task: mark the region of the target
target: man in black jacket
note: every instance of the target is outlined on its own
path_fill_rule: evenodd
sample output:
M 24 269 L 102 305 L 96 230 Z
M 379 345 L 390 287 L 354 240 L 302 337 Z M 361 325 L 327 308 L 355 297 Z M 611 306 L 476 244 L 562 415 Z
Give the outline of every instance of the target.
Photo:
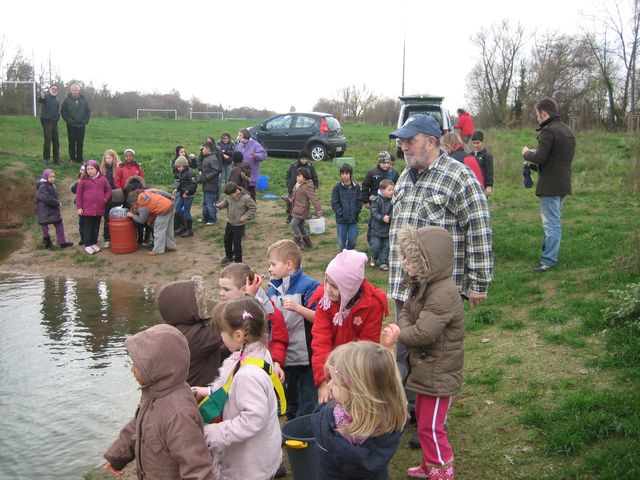
M 576 142 L 574 134 L 568 126 L 561 121 L 557 112 L 557 104 L 552 98 L 545 98 L 536 103 L 536 110 L 539 127 L 538 144 L 536 149 L 530 149 L 526 146 L 522 148 L 522 154 L 525 160 L 525 164 L 538 171 L 538 182 L 535 194 L 539 197 L 544 235 L 540 264 L 533 268 L 534 272 L 542 273 L 551 269 L 557 262 L 562 234 L 561 219 L 561 209 L 565 195 L 571 195 L 571 166 L 575 151 Z
M 89 123 L 91 112 L 88 104 L 84 96 L 80 94 L 80 87 L 78 83 L 73 83 L 70 88 L 70 92 L 63 102 L 61 113 L 67 125 L 68 140 L 69 148 L 69 155 L 71 162 L 83 163 L 83 145 L 85 133 L 85 126 Z
M 48 92 L 42 92 L 39 101 L 42 104 L 41 109 L 40 118 L 44 136 L 43 153 L 43 159 L 45 163 L 50 163 L 51 145 L 53 142 L 53 151 L 54 163 L 60 164 L 58 122 L 60 115 L 60 105 L 57 97 L 59 88 L 55 85 L 51 85 Z

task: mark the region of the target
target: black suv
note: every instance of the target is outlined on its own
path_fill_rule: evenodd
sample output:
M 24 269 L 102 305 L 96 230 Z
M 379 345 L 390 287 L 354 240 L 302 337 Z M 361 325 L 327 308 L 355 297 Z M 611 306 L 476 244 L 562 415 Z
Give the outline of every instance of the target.
M 442 104 L 444 97 L 421 95 L 405 96 L 399 97 L 401 103 L 401 107 L 398 118 L 398 128 L 400 128 L 410 116 L 417 114 L 427 114 L 434 117 L 438 122 L 443 134 L 452 131 L 451 121 L 447 111 Z M 399 158 L 403 158 L 403 154 L 399 141 L 397 144 L 397 154 Z
M 303 149 L 309 151 L 313 160 L 320 161 L 330 157 L 342 157 L 347 149 L 347 142 L 339 122 L 333 115 L 319 112 L 305 113 L 292 112 L 275 116 L 249 129 L 253 138 L 261 143 L 268 153 L 298 154 Z

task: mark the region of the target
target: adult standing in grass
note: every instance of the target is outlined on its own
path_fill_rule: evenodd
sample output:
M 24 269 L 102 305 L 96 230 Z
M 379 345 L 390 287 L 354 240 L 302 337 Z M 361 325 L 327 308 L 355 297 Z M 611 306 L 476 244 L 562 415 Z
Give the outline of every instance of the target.
M 80 87 L 78 83 L 73 83 L 70 88 L 70 92 L 63 102 L 61 113 L 67 125 L 69 157 L 71 162 L 83 162 L 83 147 L 86 125 L 90 122 L 91 111 L 88 103 L 84 96 L 80 94 Z
M 215 146 L 212 142 L 205 142 L 202 147 L 202 152 L 204 158 L 200 166 L 202 183 L 203 197 L 203 213 L 202 220 L 207 225 L 214 225 L 217 221 L 217 215 L 216 204 L 218 200 L 220 186 L 219 177 L 223 170 L 223 166 Z
M 417 114 L 409 118 L 400 129 L 390 133 L 390 138 L 399 138 L 407 166 L 396 183 L 392 200 L 393 210 L 389 234 L 390 246 L 390 268 L 388 296 L 396 302 L 396 320 L 408 296 L 403 280 L 403 271 L 399 253 L 398 232 L 402 227 L 409 226 L 416 229 L 426 226 L 440 226 L 448 230 L 454 240 L 454 256 L 453 279 L 461 296 L 468 299 L 472 308 L 486 299 L 488 287 L 492 279 L 493 260 L 492 253 L 492 234 L 489 207 L 484 192 L 474 175 L 464 164 L 453 159 L 440 149 L 441 130 L 437 120 L 426 114 Z M 407 372 L 406 358 L 408 351 L 404 343 L 398 342 L 397 347 L 398 366 L 404 377 Z
M 247 189 L 254 202 L 256 199 L 256 188 L 258 179 L 260 172 L 260 163 L 267 158 L 267 154 L 265 150 L 259 142 L 252 138 L 248 129 L 241 129 L 238 134 L 238 142 L 236 146 L 236 151 L 242 152 L 244 161 L 251 166 L 251 176 L 249 180 Z
M 539 125 L 538 130 L 538 144 L 536 149 L 531 149 L 526 146 L 522 147 L 522 154 L 527 165 L 531 168 L 538 171 L 538 183 L 536 189 L 536 194 L 539 198 L 544 236 L 540 264 L 532 269 L 533 272 L 542 273 L 550 270 L 557 263 L 562 234 L 561 219 L 561 210 L 564 197 L 571 194 L 571 166 L 575 151 L 576 142 L 574 134 L 568 126 L 561 121 L 557 111 L 557 103 L 551 98 L 545 98 L 536 103 L 536 112 Z
M 60 164 L 59 147 L 59 140 L 58 123 L 60 115 L 60 105 L 57 97 L 59 88 L 55 85 L 51 85 L 48 92 L 42 92 L 39 101 L 41 108 L 40 119 L 43 130 L 44 137 L 43 152 L 43 162 L 50 163 L 51 147 L 53 143 L 53 156 L 55 164 Z

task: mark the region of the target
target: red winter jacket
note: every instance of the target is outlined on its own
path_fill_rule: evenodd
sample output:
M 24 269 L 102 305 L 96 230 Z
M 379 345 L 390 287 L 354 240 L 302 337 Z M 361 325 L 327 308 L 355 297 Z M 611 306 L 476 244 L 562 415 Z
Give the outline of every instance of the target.
M 279 363 L 281 367 L 283 367 L 286 359 L 286 353 L 289 343 L 289 337 L 282 311 L 276 307 L 272 301 L 274 312 L 268 315 L 268 319 L 271 323 L 271 340 L 268 346 L 273 361 Z
M 144 172 L 141 166 L 134 162 L 129 164 L 125 163 L 121 164 L 116 170 L 115 179 L 114 178 L 115 187 L 121 189 L 125 187 L 127 179 L 132 176 L 138 176 L 144 178 Z
M 460 114 L 458 120 L 458 124 L 454 125 L 454 129 L 460 129 L 460 135 L 464 137 L 472 135 L 474 130 L 473 120 L 471 116 L 468 112 L 463 112 L 465 113 Z
M 312 329 L 312 365 L 315 383 L 318 387 L 326 378 L 324 371 L 324 364 L 331 351 L 336 347 L 355 340 L 368 340 L 379 343 L 383 318 L 388 314 L 388 305 L 386 295 L 384 291 L 374 286 L 365 279 L 363 283 L 360 297 L 341 326 L 334 325 L 333 318 L 339 309 L 339 303 L 333 302 L 328 310 L 323 310 L 320 306 L 316 306 L 314 323 Z M 309 305 L 321 300 L 324 294 L 324 285 L 320 285 L 310 298 Z

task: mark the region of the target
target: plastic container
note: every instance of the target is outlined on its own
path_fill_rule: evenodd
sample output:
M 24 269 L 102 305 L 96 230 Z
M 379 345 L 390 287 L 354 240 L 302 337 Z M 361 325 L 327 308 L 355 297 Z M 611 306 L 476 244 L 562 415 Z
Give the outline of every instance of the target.
M 135 252 L 138 248 L 137 239 L 137 229 L 134 222 L 130 217 L 123 218 L 109 217 L 109 224 L 110 240 L 111 244 L 110 249 L 113 253 L 120 254 L 127 254 Z
M 324 216 L 319 218 L 313 218 L 309 220 L 310 233 L 313 234 L 321 234 L 325 232 L 325 220 Z
M 319 464 L 319 453 L 311 425 L 311 415 L 305 415 L 289 421 L 282 426 L 282 434 L 294 480 L 318 480 L 317 475 Z
M 356 162 L 354 157 L 337 157 L 333 159 L 333 165 L 339 167 L 346 163 L 352 166 L 356 166 Z
M 268 181 L 269 177 L 265 175 L 259 175 L 258 178 L 256 186 L 257 191 L 258 190 L 267 190 L 268 188 Z

